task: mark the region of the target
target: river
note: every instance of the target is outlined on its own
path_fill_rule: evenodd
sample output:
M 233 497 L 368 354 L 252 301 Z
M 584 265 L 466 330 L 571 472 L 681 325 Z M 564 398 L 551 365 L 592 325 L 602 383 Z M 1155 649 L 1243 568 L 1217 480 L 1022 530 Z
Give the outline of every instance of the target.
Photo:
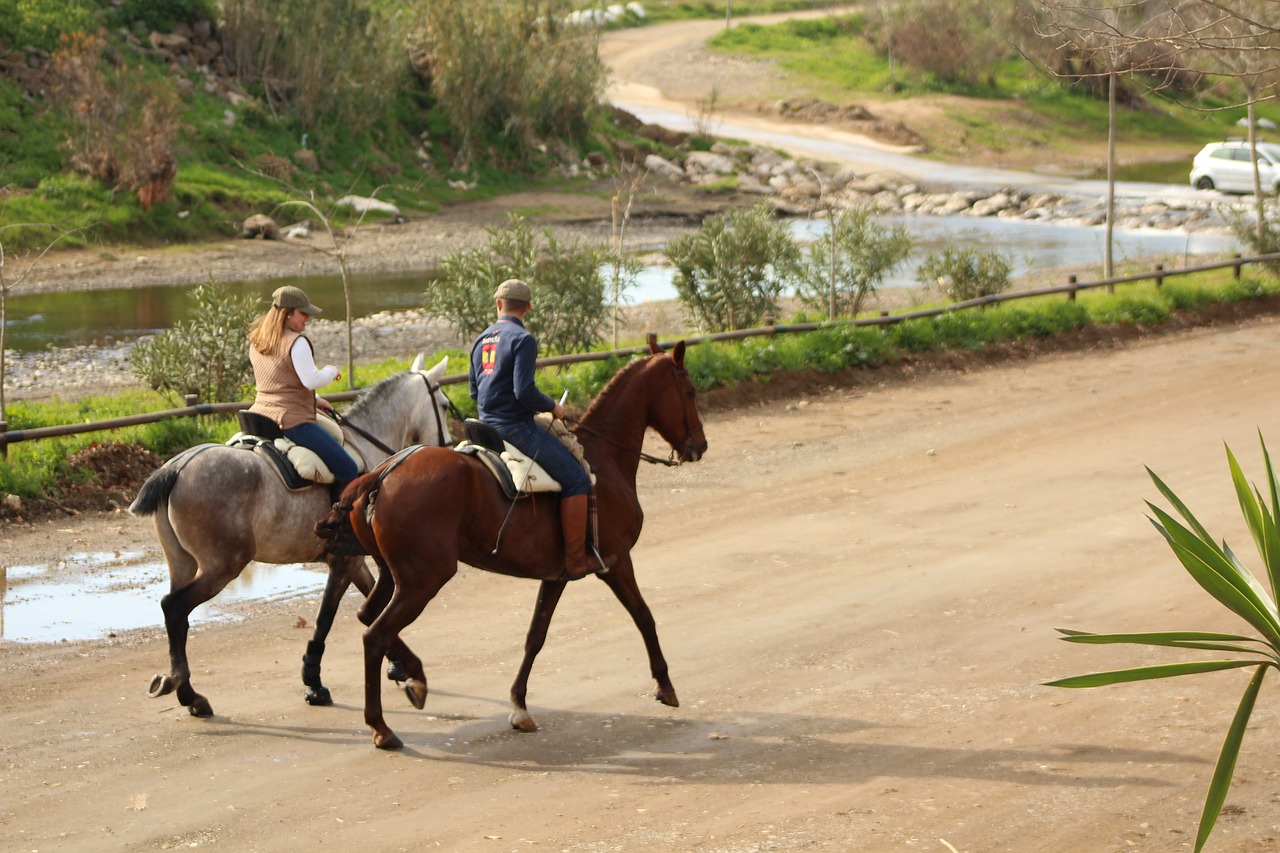
M 186 316 L 190 304 L 187 287 L 156 286 L 119 290 L 16 294 L 10 297 L 6 347 L 12 350 L 35 351 L 46 347 L 129 341 L 167 329 Z M 1100 227 L 993 218 L 906 216 L 884 217 L 885 224 L 905 224 L 917 241 L 910 260 L 888 275 L 884 287 L 915 286 L 917 266 L 929 255 L 955 243 L 1002 253 L 1010 259 L 1015 279 L 1036 271 L 1068 266 L 1095 265 L 1100 278 L 1106 232 Z M 1240 250 L 1233 237 L 1220 234 L 1116 229 L 1114 256 L 1118 265 L 1129 259 L 1160 257 L 1168 268 L 1188 265 L 1195 257 L 1218 256 Z M 428 270 L 414 273 L 354 275 L 352 288 L 354 316 L 421 307 L 423 293 L 439 272 Z M 249 280 L 226 285 L 232 292 L 260 296 L 283 284 L 299 284 L 317 303 L 331 307 L 325 318 L 340 318 L 343 301 L 341 277 L 334 275 L 271 281 Z M 676 298 L 671 268 L 659 265 L 645 268 L 628 296 L 633 303 Z M 821 238 L 826 232 L 826 221 L 798 219 L 790 222 L 795 237 L 802 241 Z

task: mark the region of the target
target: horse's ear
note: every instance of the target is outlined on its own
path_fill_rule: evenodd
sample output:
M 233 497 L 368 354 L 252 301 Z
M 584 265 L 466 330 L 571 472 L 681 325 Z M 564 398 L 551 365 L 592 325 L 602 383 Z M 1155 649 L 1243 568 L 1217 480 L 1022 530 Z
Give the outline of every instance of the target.
M 448 358 L 446 355 L 439 363 L 431 368 L 427 373 L 427 378 L 433 382 L 437 382 L 444 376 L 448 362 Z
M 683 364 L 686 346 L 685 341 L 681 340 L 675 345 L 671 351 L 671 356 L 675 364 L 679 368 L 683 368 Z
M 647 340 L 650 350 L 651 355 L 661 354 L 663 350 L 658 341 L 657 335 L 652 333 L 648 335 Z
M 420 352 L 414 360 L 410 368 L 410 372 L 417 372 L 421 371 L 425 362 L 425 353 Z

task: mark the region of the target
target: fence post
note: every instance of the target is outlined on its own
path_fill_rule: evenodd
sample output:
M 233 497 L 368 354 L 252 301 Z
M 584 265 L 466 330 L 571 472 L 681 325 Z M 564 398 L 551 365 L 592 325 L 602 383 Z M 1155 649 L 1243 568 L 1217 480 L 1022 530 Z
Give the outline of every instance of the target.
M 1068 284 L 1072 287 L 1068 292 L 1068 301 L 1075 302 L 1077 298 L 1077 290 L 1075 286 L 1077 283 L 1078 279 L 1076 275 L 1073 274 L 1068 276 Z
M 1154 278 L 1156 288 L 1158 289 L 1162 287 L 1163 281 L 1163 277 L 1162 273 L 1164 269 L 1163 264 L 1156 264 L 1155 269 L 1156 274 Z
M 0 438 L 0 459 L 7 459 L 8 442 L 4 438 Z M 8 431 L 9 427 L 9 422 L 6 420 L 0 420 L 0 433 L 4 433 Z
M 1242 264 L 1237 262 L 1233 267 L 1233 274 L 1235 279 L 1238 280 L 1241 278 Z M 1241 256 L 1237 253 L 1233 255 L 1233 259 L 1238 261 Z

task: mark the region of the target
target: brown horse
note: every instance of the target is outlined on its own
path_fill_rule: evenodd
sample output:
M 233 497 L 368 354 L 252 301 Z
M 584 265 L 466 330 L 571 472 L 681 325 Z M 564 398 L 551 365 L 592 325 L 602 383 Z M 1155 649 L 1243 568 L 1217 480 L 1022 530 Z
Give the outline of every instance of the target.
M 511 691 L 511 726 L 526 732 L 537 728 L 526 706 L 527 681 L 563 589 L 564 545 L 555 497 L 541 494 L 511 502 L 478 460 L 451 450 L 427 447 L 413 452 L 397 465 L 390 462 L 351 483 L 329 519 L 333 524 L 349 523 L 382 571 L 359 616 L 365 624 L 365 718 L 377 747 L 391 749 L 403 746 L 383 718 L 378 671 L 383 656 L 399 636 L 454 574 L 460 561 L 488 571 L 542 581 L 535 611 L 527 636 L 523 660 Z M 574 430 L 597 475 L 599 552 L 618 559 L 601 579 L 611 588 L 638 626 L 647 650 L 658 702 L 674 707 L 679 705 L 659 644 L 654 620 L 637 586 L 630 553 L 642 530 L 643 513 L 637 497 L 636 478 L 645 432 L 651 426 L 670 444 L 680 461 L 697 461 L 707 448 L 693 388 L 683 364 L 685 345 L 680 341 L 668 355 L 652 344 L 653 355 L 624 367 L 590 405 Z M 405 690 L 416 708 L 424 707 L 428 688 L 420 659 L 410 653 L 399 660 L 409 678 Z

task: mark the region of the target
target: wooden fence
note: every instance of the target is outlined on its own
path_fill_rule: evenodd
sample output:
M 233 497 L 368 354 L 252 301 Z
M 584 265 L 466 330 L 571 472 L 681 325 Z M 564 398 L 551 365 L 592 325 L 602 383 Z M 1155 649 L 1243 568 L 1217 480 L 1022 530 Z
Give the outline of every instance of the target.
M 884 326 L 1022 299 L 1062 294 L 1072 301 L 1080 291 L 1103 288 L 1113 291 L 1116 285 L 1151 280 L 1160 287 L 1166 279 L 1231 267 L 1237 280 L 1244 266 L 1251 264 L 1280 262 L 1280 253 L 1248 257 L 1237 256 L 1229 260 L 1196 266 L 1167 270 L 1159 265 L 1151 271 L 1088 282 L 1077 282 L 1072 275 L 1067 283 L 1034 290 L 988 295 L 948 305 L 896 314 L 882 312 L 879 316 L 862 318 L 850 321 L 853 326 Z M 9 431 L 7 422 L 0 422 L 0 458 L 7 456 L 7 446 L 21 442 L 75 434 L 110 430 L 156 422 L 172 418 L 231 413 L 250 406 L 252 401 L 204 404 L 189 396 L 185 407 L 95 422 Z M 770 324 L 762 327 L 683 338 L 687 344 L 744 339 L 752 337 L 815 331 L 826 323 Z M 616 350 L 540 358 L 536 365 L 543 367 L 564 365 L 644 354 L 650 351 L 647 345 Z M 344 402 L 358 398 L 365 391 L 357 390 L 325 395 L 331 402 Z M 467 381 L 466 373 L 443 377 L 441 385 L 459 384 Z M 650 342 L 657 342 L 657 334 L 649 333 Z M 660 342 L 661 347 L 668 348 L 675 342 Z

